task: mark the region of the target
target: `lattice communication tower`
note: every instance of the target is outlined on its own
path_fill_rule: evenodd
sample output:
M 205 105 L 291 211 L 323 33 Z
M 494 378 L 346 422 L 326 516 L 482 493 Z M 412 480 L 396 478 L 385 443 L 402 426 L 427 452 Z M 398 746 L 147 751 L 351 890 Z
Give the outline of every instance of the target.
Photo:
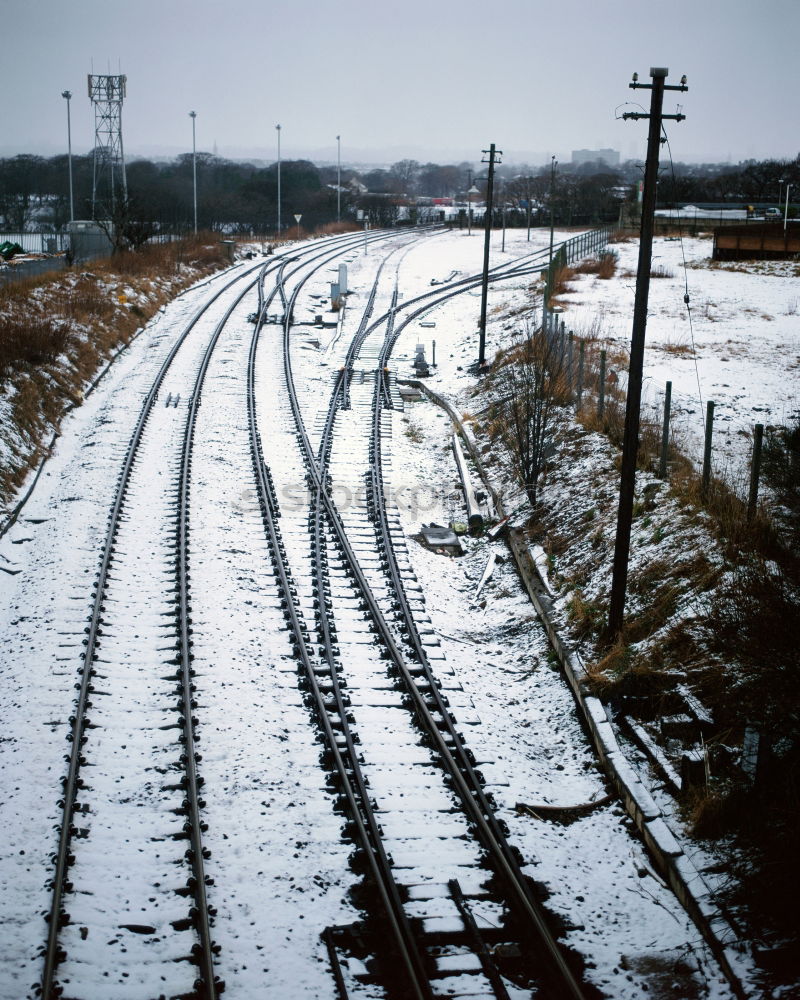
M 121 185 L 123 199 L 127 197 L 127 189 L 121 125 L 122 106 L 126 93 L 126 75 L 97 75 L 89 74 L 88 79 L 88 95 L 95 108 L 95 137 L 93 169 L 92 217 L 95 218 L 95 205 L 100 198 L 106 212 L 113 210 L 117 186 Z

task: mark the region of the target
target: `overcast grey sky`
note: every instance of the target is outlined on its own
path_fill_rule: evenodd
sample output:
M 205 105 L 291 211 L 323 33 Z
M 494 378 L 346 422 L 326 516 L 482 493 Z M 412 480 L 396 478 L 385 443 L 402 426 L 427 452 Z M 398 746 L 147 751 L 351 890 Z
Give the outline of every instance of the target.
M 231 157 L 276 158 L 276 123 L 281 123 L 281 154 L 287 158 L 336 159 L 336 133 L 341 133 L 343 162 L 388 162 L 407 157 L 438 162 L 478 158 L 493 140 L 510 161 L 541 162 L 552 153 L 565 160 L 574 148 L 616 147 L 624 158 L 644 155 L 647 124 L 615 121 L 615 108 L 629 99 L 648 103 L 649 93 L 627 89 L 634 69 L 646 80 L 650 65 L 668 65 L 671 83 L 688 74 L 690 92 L 670 96 L 664 109 L 673 112 L 679 98 L 688 120 L 669 129 L 674 158 L 683 160 L 794 157 L 800 152 L 800 0 L 451 0 L 91 0 L 0 0 L 3 84 L 0 93 L 0 156 L 30 151 L 51 155 L 66 147 L 66 112 L 61 90 L 72 90 L 73 149 L 83 153 L 93 146 L 93 115 L 87 95 L 87 73 L 124 72 L 129 80 L 122 125 L 126 155 L 171 155 L 191 148 L 190 110 L 197 110 L 197 147 Z

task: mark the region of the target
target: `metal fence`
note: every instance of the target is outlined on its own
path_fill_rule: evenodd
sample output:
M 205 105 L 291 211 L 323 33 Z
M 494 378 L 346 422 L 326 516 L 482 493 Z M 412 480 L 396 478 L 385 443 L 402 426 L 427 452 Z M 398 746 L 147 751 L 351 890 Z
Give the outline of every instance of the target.
M 19 244 L 26 254 L 48 254 L 45 258 L 30 260 L 20 260 L 5 267 L 0 260 L 0 287 L 48 272 L 62 270 L 68 265 L 65 255 L 71 248 L 75 264 L 97 258 L 110 256 L 112 250 L 111 243 L 105 235 L 97 232 L 84 233 L 80 231 L 56 233 L 43 231 L 29 232 L 9 232 L 0 232 L 0 243 L 7 242 Z M 153 234 L 148 242 L 159 244 L 168 243 L 185 238 L 185 234 L 162 233 Z
M 581 233 L 565 241 L 556 248 L 546 272 L 546 291 L 543 297 L 543 328 L 551 334 L 557 328 L 558 322 L 556 317 L 549 307 L 549 300 L 551 296 L 556 272 L 573 262 L 598 253 L 607 246 L 616 227 L 608 225 Z
M 64 252 L 69 248 L 69 233 L 65 232 L 56 233 L 44 231 L 22 232 L 0 232 L 0 244 L 6 241 L 20 245 L 26 253 L 45 253 L 54 254 Z M 148 242 L 157 244 L 173 242 L 185 238 L 187 233 L 158 232 L 149 238 Z
M 57 233 L 41 231 L 34 232 L 0 232 L 0 244 L 6 241 L 20 245 L 26 253 L 57 253 L 64 252 L 69 244 L 69 236 L 65 233 Z
M 582 233 L 562 243 L 554 257 L 552 266 L 556 268 L 568 265 L 576 260 L 582 259 L 603 249 L 608 243 L 614 230 L 613 226 L 609 225 Z

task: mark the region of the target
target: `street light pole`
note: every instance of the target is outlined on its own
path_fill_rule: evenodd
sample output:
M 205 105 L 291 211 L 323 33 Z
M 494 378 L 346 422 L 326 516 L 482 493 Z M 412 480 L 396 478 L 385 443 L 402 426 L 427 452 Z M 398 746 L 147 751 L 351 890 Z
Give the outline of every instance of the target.
M 277 226 L 278 236 L 280 236 L 281 226 L 281 148 L 280 144 L 281 128 L 281 124 L 275 126 L 277 133 L 277 151 L 278 155 L 277 162 Z
M 73 180 L 72 167 L 71 142 L 71 129 L 70 106 L 70 100 L 72 95 L 69 90 L 65 90 L 61 96 L 66 99 L 67 103 L 68 141 L 68 162 L 69 184 L 70 210 L 70 221 L 74 222 Z
M 341 222 L 341 135 L 336 135 L 337 143 L 337 223 Z
M 193 204 L 194 232 L 196 236 L 198 230 L 197 217 L 197 188 L 196 165 L 196 138 L 195 127 L 196 111 L 190 111 L 189 114 L 192 120 L 193 163 Z
M 549 261 L 551 267 L 552 262 L 554 239 L 554 196 L 555 178 L 557 162 L 555 155 L 552 155 L 551 162 L 550 193 L 549 191 L 550 213 L 550 227 L 549 250 Z
M 471 195 L 473 186 L 472 179 L 472 173 L 471 168 L 467 167 L 467 173 L 468 187 L 467 194 L 468 206 L 467 204 L 468 227 L 468 236 L 471 236 Z

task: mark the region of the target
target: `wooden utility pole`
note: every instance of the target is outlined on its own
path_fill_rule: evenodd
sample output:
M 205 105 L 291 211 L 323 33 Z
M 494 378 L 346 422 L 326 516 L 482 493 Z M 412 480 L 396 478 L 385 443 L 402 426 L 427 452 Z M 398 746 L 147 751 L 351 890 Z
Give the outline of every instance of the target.
M 489 158 L 481 161 L 488 164 L 487 200 L 485 215 L 485 233 L 482 290 L 479 335 L 479 345 L 478 368 L 485 366 L 485 362 L 486 317 L 487 309 L 489 259 L 492 219 L 494 172 L 495 164 L 500 161 L 496 157 L 502 156 L 502 151 L 497 151 L 494 143 L 492 143 L 489 150 L 483 150 L 483 154 L 488 154 Z
M 684 114 L 662 115 L 664 91 L 668 90 L 687 91 L 685 75 L 678 86 L 665 85 L 668 69 L 656 67 L 650 70 L 652 84 L 638 84 L 638 74 L 634 74 L 630 89 L 651 89 L 651 113 L 627 112 L 622 119 L 650 119 L 645 169 L 639 251 L 628 381 L 618 513 L 608 625 L 609 639 L 615 640 L 622 630 L 626 595 L 639 431 L 645 333 L 647 317 L 659 156 L 663 119 L 682 121 Z

